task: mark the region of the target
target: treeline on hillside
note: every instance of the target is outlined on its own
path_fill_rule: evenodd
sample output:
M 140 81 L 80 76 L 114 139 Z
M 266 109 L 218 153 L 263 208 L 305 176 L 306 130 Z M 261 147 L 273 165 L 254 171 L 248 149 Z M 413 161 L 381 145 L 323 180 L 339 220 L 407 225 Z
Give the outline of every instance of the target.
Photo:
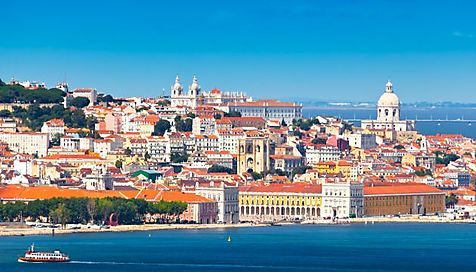
M 94 198 L 54 198 L 46 200 L 36 200 L 28 203 L 20 202 L 0 204 L 0 221 L 6 221 L 15 222 L 27 218 L 31 221 L 36 221 L 41 217 L 49 219 L 49 222 L 63 225 L 68 224 L 76 224 L 80 223 L 85 224 L 91 222 L 102 224 L 108 221 L 109 217 L 113 214 L 119 224 L 138 224 L 144 222 L 144 216 L 147 214 L 160 214 L 158 222 L 163 223 L 168 223 L 186 210 L 188 203 L 176 201 L 170 201 L 148 202 L 142 199 L 104 198 L 100 199 Z
M 32 90 L 26 89 L 22 86 L 18 85 L 12 85 L 0 84 L 0 103 L 61 103 L 63 100 L 63 98 L 66 94 L 61 90 L 56 88 L 46 89 L 42 89 Z
M 89 128 L 90 130 L 94 129 L 95 119 L 91 117 L 86 117 L 84 113 L 81 109 L 66 109 L 61 105 L 55 105 L 52 107 L 41 107 L 37 104 L 33 104 L 26 109 L 19 107 L 14 107 L 12 112 L 5 110 L 0 110 L 0 117 L 11 117 L 20 119 L 22 124 L 28 127 L 34 131 L 39 131 L 44 122 L 56 118 L 64 120 L 66 126 L 72 128 Z

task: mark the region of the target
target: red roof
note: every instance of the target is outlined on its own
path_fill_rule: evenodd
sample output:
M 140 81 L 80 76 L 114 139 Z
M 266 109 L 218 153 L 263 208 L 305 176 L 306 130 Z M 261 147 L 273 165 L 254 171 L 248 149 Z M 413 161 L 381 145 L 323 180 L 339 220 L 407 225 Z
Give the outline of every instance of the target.
M 364 196 L 371 195 L 388 195 L 409 194 L 424 194 L 433 193 L 444 194 L 444 192 L 434 187 L 425 184 L 413 183 L 375 183 L 365 183 L 364 190 Z

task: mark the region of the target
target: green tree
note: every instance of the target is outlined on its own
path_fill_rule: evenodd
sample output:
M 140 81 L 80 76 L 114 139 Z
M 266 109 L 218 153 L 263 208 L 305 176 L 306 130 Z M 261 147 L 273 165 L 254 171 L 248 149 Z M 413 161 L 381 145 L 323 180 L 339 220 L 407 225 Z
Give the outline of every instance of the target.
M 287 125 L 284 119 L 284 117 L 281 121 L 281 127 L 287 127 Z
M 207 172 L 210 173 L 223 173 L 225 172 L 229 174 L 236 174 L 234 170 L 230 168 L 221 165 L 215 164 L 208 168 Z
M 302 174 L 306 173 L 307 170 L 312 168 L 308 166 L 299 166 L 301 167 L 296 167 L 296 168 L 292 170 L 291 174 L 293 177 L 297 174 Z
M 450 208 L 457 204 L 458 203 L 458 199 L 456 195 L 452 193 L 448 195 L 447 195 L 445 199 L 445 201 L 446 207 Z
M 400 144 L 396 145 L 395 144 L 394 149 L 400 150 L 405 148 L 404 147 L 404 146 Z
M 102 96 L 98 96 L 97 99 L 98 102 L 110 103 L 115 101 L 113 97 L 112 96 L 108 94 L 109 95 Z
M 97 216 L 98 208 L 98 200 L 96 199 L 91 198 L 87 200 L 87 204 L 86 209 L 87 209 L 90 221 L 94 223 Z
M 8 118 L 13 116 L 13 115 L 10 111 L 6 110 L 0 110 L 0 117 L 3 118 Z
M 162 119 L 161 118 L 154 126 L 154 130 L 153 135 L 156 136 L 163 136 L 165 132 L 169 130 L 171 126 L 169 121 Z
M 177 131 L 185 132 L 192 131 L 193 120 L 191 118 L 187 118 L 184 120 L 179 116 L 178 115 L 175 119 L 175 127 Z
M 261 173 L 255 172 L 253 171 L 252 173 L 251 171 L 251 175 L 254 180 L 259 180 L 263 178 L 263 175 Z
M 281 169 L 275 169 L 275 171 L 274 171 L 276 175 L 281 176 L 286 176 L 287 174 L 286 172 Z
M 188 161 L 188 155 L 185 153 L 177 153 L 175 152 L 171 154 L 171 161 L 174 163 L 180 163 Z
M 323 138 L 314 138 L 311 142 L 314 144 L 326 144 L 327 142 L 327 140 Z
M 75 107 L 78 108 L 83 108 L 89 105 L 90 104 L 90 100 L 88 98 L 84 97 L 76 97 L 71 100 L 70 105 Z
M 231 111 L 227 113 L 226 111 L 224 114 L 224 116 L 227 117 L 242 117 L 242 116 L 241 112 L 235 111 Z
M 146 161 L 150 160 L 151 156 L 148 152 L 147 150 L 144 155 L 144 160 Z
M 59 203 L 57 207 L 53 210 L 50 212 L 50 216 L 52 219 L 54 223 L 63 225 L 62 226 L 62 228 L 65 228 L 66 224 L 69 222 L 70 218 L 70 210 L 65 207 L 67 206 L 63 203 Z
M 222 118 L 222 115 L 218 113 L 217 113 L 213 115 L 214 119 L 218 119 L 217 120 Z
M 122 169 L 123 163 L 123 161 L 121 160 L 116 160 L 115 163 L 115 167 L 121 169 Z

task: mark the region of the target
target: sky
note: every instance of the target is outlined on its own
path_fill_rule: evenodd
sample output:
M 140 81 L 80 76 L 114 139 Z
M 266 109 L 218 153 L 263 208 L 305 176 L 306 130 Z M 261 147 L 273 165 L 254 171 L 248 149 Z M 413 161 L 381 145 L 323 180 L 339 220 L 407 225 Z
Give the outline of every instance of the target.
M 243 91 L 256 98 L 275 98 L 293 101 L 376 101 L 385 88 L 386 81 L 390 79 L 403 102 L 430 101 L 476 102 L 476 15 L 476 1 L 425 1 L 411 0 L 269 1 L 249 0 L 231 1 L 89 1 L 28 1 L 0 1 L 1 18 L 0 29 L 0 78 L 7 82 L 13 75 L 17 80 L 43 81 L 52 86 L 66 79 L 71 88 L 92 87 L 115 96 L 142 96 L 153 97 L 168 93 L 176 75 L 181 77 L 183 85 L 190 85 L 194 74 L 198 78 L 203 91 L 218 88 L 224 91 Z

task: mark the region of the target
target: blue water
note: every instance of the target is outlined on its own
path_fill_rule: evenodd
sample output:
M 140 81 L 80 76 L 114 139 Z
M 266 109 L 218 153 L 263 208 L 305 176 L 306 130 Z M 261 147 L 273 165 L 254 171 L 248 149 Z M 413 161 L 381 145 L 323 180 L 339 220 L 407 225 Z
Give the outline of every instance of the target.
M 476 225 L 438 224 L 383 224 L 367 225 L 297 226 L 203 230 L 178 230 L 124 233 L 79 234 L 50 236 L 0 237 L 0 271 L 138 271 L 279 271 L 471 271 L 475 271 L 474 257 L 476 246 Z M 70 255 L 74 262 L 65 264 L 31 264 L 17 263 L 16 258 L 34 241 L 38 249 L 49 250 L 59 248 Z M 232 242 L 227 242 L 227 236 L 232 236 Z
M 468 108 L 424 108 L 402 107 L 401 119 L 409 119 L 413 120 L 424 119 L 432 119 L 436 121 L 432 122 L 417 122 L 416 127 L 418 131 L 426 135 L 434 135 L 438 133 L 449 134 L 457 133 L 471 138 L 476 139 L 476 123 L 462 122 L 439 122 L 436 120 L 454 120 L 458 119 L 469 120 L 476 120 L 476 109 Z M 303 108 L 303 117 L 312 117 L 318 115 L 323 115 L 336 116 L 345 119 L 376 119 L 376 110 L 373 108 Z

